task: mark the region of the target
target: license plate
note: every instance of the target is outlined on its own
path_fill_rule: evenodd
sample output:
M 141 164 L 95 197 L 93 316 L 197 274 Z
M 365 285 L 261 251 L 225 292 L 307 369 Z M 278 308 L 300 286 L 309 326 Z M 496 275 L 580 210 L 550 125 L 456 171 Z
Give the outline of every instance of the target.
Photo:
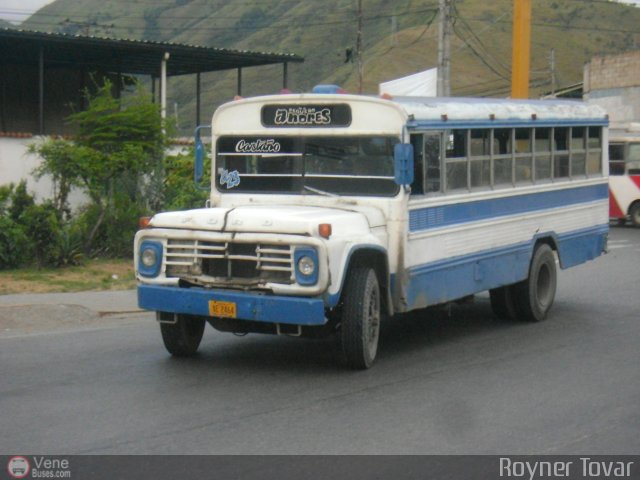
M 209 315 L 215 317 L 236 318 L 237 316 L 236 302 L 213 301 L 209 301 Z

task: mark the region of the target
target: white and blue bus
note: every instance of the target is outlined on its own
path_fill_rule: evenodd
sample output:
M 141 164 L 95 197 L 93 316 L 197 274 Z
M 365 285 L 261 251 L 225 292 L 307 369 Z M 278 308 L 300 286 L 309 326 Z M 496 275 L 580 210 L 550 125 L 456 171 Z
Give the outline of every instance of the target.
M 369 368 L 376 357 L 381 319 L 404 312 L 449 302 L 488 290 L 495 315 L 539 322 L 546 317 L 555 297 L 558 265 L 565 269 L 596 258 L 605 251 L 608 233 L 607 116 L 600 108 L 579 102 L 449 98 L 378 98 L 335 93 L 334 87 L 321 87 L 311 94 L 292 94 L 242 99 L 220 106 L 212 120 L 212 177 L 210 199 L 207 208 L 157 214 L 135 238 L 139 306 L 156 311 L 166 348 L 174 355 L 191 355 L 198 349 L 206 322 L 218 330 L 243 334 L 254 332 L 299 336 L 340 335 L 345 363 L 354 368 Z

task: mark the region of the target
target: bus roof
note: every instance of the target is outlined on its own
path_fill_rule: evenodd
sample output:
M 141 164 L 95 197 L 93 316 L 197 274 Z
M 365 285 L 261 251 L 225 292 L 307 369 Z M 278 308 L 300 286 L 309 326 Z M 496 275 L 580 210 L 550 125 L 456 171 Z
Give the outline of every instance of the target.
M 466 122 L 489 121 L 500 123 L 500 121 L 520 121 L 525 122 L 538 121 L 542 124 L 546 121 L 553 121 L 578 122 L 582 120 L 604 124 L 608 123 L 608 115 L 601 107 L 580 101 L 570 100 L 529 100 L 451 97 L 444 98 L 432 97 L 395 97 L 391 100 L 396 103 L 416 122 L 426 121 L 431 122 L 447 121 L 456 122 Z
M 409 129 L 432 128 L 503 128 L 521 125 L 526 127 L 561 125 L 608 125 L 608 114 L 599 106 L 576 100 L 535 100 L 453 97 L 394 97 L 389 99 L 380 97 L 348 94 L 308 94 L 304 93 L 251 97 L 230 102 L 221 106 L 214 115 L 214 125 L 225 130 L 247 128 L 247 119 L 251 117 L 256 105 L 267 105 L 314 106 L 345 103 L 360 111 L 359 117 L 354 116 L 352 127 L 365 129 L 382 122 L 403 122 Z M 366 110 L 370 106 L 376 105 L 392 107 L 398 115 L 391 118 L 382 118 Z M 228 117 L 225 113 L 229 108 L 233 110 L 233 118 Z M 256 129 L 262 126 L 255 124 Z

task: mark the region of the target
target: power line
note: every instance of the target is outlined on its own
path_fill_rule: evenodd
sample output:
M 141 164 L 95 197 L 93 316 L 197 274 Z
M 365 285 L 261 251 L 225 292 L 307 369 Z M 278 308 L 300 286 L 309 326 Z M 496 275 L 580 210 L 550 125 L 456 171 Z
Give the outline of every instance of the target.
M 69 18 L 76 17 L 85 20 L 86 14 L 78 14 L 76 8 L 71 12 L 66 12 L 63 10 L 53 13 L 49 12 L 30 12 L 26 10 L 13 9 L 5 7 L 0 10 L 0 14 L 22 14 L 29 15 L 37 13 L 37 17 Z M 413 10 L 397 13 L 380 14 L 369 16 L 363 16 L 364 21 L 418 14 L 432 11 L 436 4 L 427 4 L 422 8 L 417 10 Z M 298 20 L 301 18 L 318 18 L 317 12 L 312 14 L 292 15 L 269 15 L 261 18 L 275 21 Z M 164 20 L 200 20 L 204 18 L 202 14 L 197 15 L 162 15 Z M 94 16 L 108 16 L 112 19 L 124 18 L 129 19 L 134 18 L 143 19 L 148 16 L 144 14 L 126 14 L 121 17 L 115 17 L 108 12 L 101 12 L 97 11 Z M 224 21 L 233 20 L 240 20 L 247 17 L 244 15 L 237 16 L 229 15 L 225 15 L 220 19 Z M 352 17 L 354 11 L 348 10 L 343 11 Z M 341 15 L 341 13 L 330 13 L 327 15 Z M 351 19 L 340 21 L 343 23 L 347 21 L 351 22 Z
M 256 31 L 266 29 L 282 29 L 284 25 L 263 25 L 249 26 L 236 25 L 228 27 L 216 27 L 212 26 L 200 27 L 190 27 L 188 31 Z M 116 25 L 115 28 L 132 31 L 155 32 L 174 32 L 181 27 L 157 27 L 149 28 L 146 26 L 134 26 Z M 366 17 L 362 17 L 364 22 L 390 18 L 394 16 L 399 16 L 414 15 L 432 11 L 432 9 L 424 9 L 391 14 L 380 14 Z M 350 24 L 354 22 L 351 18 L 341 20 L 320 22 L 298 23 L 297 26 L 305 28 L 310 27 L 324 27 L 328 26 Z M 278 22 L 285 22 L 289 20 L 296 20 L 300 17 L 294 16 L 279 16 L 272 19 Z M 57 26 L 57 24 L 49 22 L 45 22 L 33 20 L 29 23 L 41 25 Z M 184 17 L 181 19 L 202 20 L 202 17 Z M 181 18 L 163 17 L 164 20 L 180 19 Z M 137 18 L 128 15 L 126 19 Z M 118 19 L 111 18 L 110 21 L 117 21 Z M 58 14 L 52 16 L 60 17 Z M 317 16 L 312 17 L 317 18 Z
M 613 33 L 640 33 L 640 29 L 632 30 L 624 30 L 616 28 L 608 28 L 589 26 L 574 26 L 570 25 L 553 23 L 537 22 L 532 22 L 532 25 L 535 26 L 571 30 L 598 31 L 602 32 Z M 468 20 L 479 22 L 486 22 L 486 19 L 480 18 L 472 18 Z M 506 21 L 502 20 L 495 23 L 511 23 Z
M 496 64 L 505 71 L 508 76 L 512 75 L 511 74 L 511 68 L 503 63 L 500 59 L 493 55 L 484 43 L 478 34 L 475 33 L 473 29 L 461 14 L 456 9 L 456 13 L 457 19 L 461 22 L 462 26 L 469 34 L 475 43 L 477 43 L 482 51 L 483 51 L 485 56 L 488 57 Z M 471 47 L 467 40 L 462 39 L 463 41 Z M 508 12 L 506 12 L 499 18 L 503 18 Z M 490 27 L 496 26 L 494 21 Z

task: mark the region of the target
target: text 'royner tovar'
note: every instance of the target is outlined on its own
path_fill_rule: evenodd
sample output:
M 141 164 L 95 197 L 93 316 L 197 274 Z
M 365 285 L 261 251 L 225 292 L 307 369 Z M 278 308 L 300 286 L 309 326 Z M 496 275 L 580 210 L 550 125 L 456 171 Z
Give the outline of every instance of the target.
M 514 461 L 509 458 L 500 457 L 500 477 L 517 478 L 527 478 L 531 480 L 538 478 L 554 478 L 559 477 L 582 478 L 631 478 L 631 468 L 634 462 L 608 461 L 600 461 L 594 460 L 589 457 L 580 457 L 578 464 L 573 468 L 574 461 Z M 581 477 L 576 476 L 581 473 Z

